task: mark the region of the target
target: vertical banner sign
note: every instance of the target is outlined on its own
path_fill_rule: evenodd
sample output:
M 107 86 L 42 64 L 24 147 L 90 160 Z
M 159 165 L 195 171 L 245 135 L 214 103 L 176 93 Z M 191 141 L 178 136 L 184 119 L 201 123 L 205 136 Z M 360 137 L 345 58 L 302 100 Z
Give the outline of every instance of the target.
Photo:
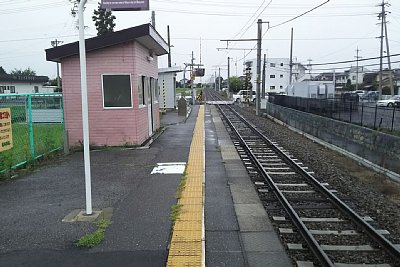
M 10 108 L 1 108 L 0 111 L 0 152 L 8 150 L 12 148 L 13 147 L 12 138 L 12 133 L 11 116 L 11 112 Z
M 118 0 L 102 0 L 102 2 L 101 7 L 104 9 L 116 11 L 134 11 L 149 10 L 149 0 L 124 0 L 126 1 Z

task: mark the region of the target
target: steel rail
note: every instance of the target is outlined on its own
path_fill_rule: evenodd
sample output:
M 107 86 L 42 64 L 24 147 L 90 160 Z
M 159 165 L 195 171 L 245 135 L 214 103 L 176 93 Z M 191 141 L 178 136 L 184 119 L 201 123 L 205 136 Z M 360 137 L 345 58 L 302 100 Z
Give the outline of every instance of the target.
M 314 177 L 309 173 L 303 169 L 300 165 L 295 162 L 284 152 L 279 148 L 268 138 L 262 133 L 252 124 L 247 121 L 243 116 L 238 113 L 232 108 L 228 106 L 229 109 L 243 122 L 254 131 L 265 141 L 272 146 L 272 147 L 278 154 L 284 158 L 286 162 L 292 166 L 299 174 L 306 178 L 314 184 L 324 196 L 328 198 L 333 204 L 337 208 L 350 217 L 351 221 L 364 230 L 365 230 L 366 234 L 381 246 L 389 255 L 395 259 L 400 259 L 400 250 L 380 233 L 375 229 L 351 208 L 330 191 Z M 236 135 L 238 133 L 235 128 Z M 263 173 L 266 172 L 262 169 Z M 257 159 L 257 165 L 259 162 Z M 269 177 L 268 173 L 266 177 Z M 223 110 L 219 107 L 221 111 Z
M 292 206 L 283 194 L 275 184 L 272 179 L 262 166 L 260 162 L 257 158 L 252 152 L 250 148 L 240 134 L 236 128 L 219 105 L 217 105 L 219 109 L 227 121 L 227 122 L 237 136 L 247 152 L 248 152 L 253 161 L 256 162 L 257 169 L 261 172 L 264 178 L 269 185 L 273 190 L 274 193 L 279 200 L 283 206 L 285 210 L 296 226 L 299 230 L 301 235 L 306 241 L 310 249 L 320 262 L 324 266 L 334 267 L 334 263 L 330 259 L 328 256 L 315 239 L 314 237 L 303 222 Z

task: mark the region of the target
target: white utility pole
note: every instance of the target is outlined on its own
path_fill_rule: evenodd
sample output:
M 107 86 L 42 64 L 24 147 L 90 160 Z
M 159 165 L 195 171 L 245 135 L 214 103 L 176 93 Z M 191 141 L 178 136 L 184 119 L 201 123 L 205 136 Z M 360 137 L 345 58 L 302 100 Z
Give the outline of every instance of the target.
M 83 136 L 84 148 L 84 155 L 85 177 L 86 201 L 86 215 L 90 215 L 93 213 L 92 208 L 91 183 L 91 172 L 90 159 L 89 136 L 88 107 L 87 86 L 86 59 L 85 39 L 84 32 L 84 7 L 87 1 L 88 0 L 80 0 L 78 9 L 79 27 L 79 47 L 80 63 L 81 85 L 82 109 Z

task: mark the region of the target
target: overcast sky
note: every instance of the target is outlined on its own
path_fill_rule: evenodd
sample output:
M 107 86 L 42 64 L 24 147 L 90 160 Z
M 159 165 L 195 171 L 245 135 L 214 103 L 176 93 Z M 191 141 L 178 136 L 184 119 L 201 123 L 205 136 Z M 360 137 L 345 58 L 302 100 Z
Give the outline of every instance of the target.
M 220 39 L 233 39 L 256 38 L 257 30 L 256 22 L 258 18 L 269 22 L 270 28 L 267 32 L 268 24 L 263 24 L 263 35 L 262 54 L 266 53 L 268 57 L 289 57 L 290 41 L 290 28 L 294 27 L 294 58 L 306 65 L 311 58 L 311 63 L 323 63 L 355 59 L 357 45 L 360 50 L 359 55 L 364 58 L 379 56 L 380 42 L 376 37 L 380 35 L 380 28 L 377 14 L 380 10 L 380 0 L 332 0 L 323 6 L 302 17 L 280 26 L 275 26 L 308 10 L 326 1 L 324 0 L 249 0 L 245 1 L 237 0 L 206 1 L 184 0 L 150 0 L 150 11 L 130 12 L 113 12 L 116 17 L 116 30 L 123 29 L 151 22 L 151 10 L 156 11 L 156 30 L 167 40 L 167 25 L 170 25 L 172 50 L 172 63 L 180 66 L 190 62 L 192 50 L 197 63 L 201 62 L 206 68 L 206 80 L 220 65 L 222 69 L 221 74 L 226 79 L 227 57 L 233 58 L 231 70 L 232 75 L 241 75 L 244 55 L 248 59 L 256 57 L 256 51 L 230 50 L 216 50 L 228 46 Z M 67 0 L 0 0 L 0 65 L 8 72 L 16 68 L 25 68 L 30 67 L 36 71 L 38 75 L 46 75 L 53 79 L 56 75 L 56 63 L 46 62 L 44 49 L 51 47 L 50 42 L 56 38 L 66 43 L 78 40 L 78 32 L 76 28 L 77 18 L 71 16 L 72 4 Z M 391 12 L 388 16 L 388 32 L 391 54 L 400 54 L 400 0 L 392 1 L 387 9 Z M 85 13 L 86 37 L 96 36 L 96 30 L 91 17 L 98 1 L 88 0 Z M 239 49 L 250 49 L 255 47 L 255 42 L 231 42 L 228 47 Z M 350 67 L 350 64 L 313 67 L 313 73 L 325 68 L 342 67 Z M 167 55 L 159 57 L 159 67 L 167 67 Z M 393 66 L 399 68 L 400 55 L 392 58 Z M 380 62 L 376 60 L 359 64 L 372 64 Z M 370 69 L 377 69 L 379 66 L 371 66 Z

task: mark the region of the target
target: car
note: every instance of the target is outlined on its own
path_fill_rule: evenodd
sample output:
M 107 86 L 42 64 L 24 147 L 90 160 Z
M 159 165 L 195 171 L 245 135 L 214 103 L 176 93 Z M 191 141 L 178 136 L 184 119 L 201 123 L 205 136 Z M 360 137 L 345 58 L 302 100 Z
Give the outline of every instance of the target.
M 360 97 L 363 100 L 373 101 L 377 101 L 379 98 L 379 91 L 367 91 L 365 94 Z
M 240 90 L 238 93 L 234 94 L 233 95 L 233 101 L 238 102 L 248 102 L 252 101 L 254 102 L 256 98 L 256 93 L 255 91 L 245 90 Z
M 400 95 L 395 95 L 390 98 L 385 100 L 380 100 L 376 102 L 377 106 L 386 107 L 390 107 L 399 106 L 400 100 Z
M 356 90 L 351 92 L 352 93 L 354 93 L 359 95 L 359 97 L 361 97 L 367 92 L 363 90 Z

